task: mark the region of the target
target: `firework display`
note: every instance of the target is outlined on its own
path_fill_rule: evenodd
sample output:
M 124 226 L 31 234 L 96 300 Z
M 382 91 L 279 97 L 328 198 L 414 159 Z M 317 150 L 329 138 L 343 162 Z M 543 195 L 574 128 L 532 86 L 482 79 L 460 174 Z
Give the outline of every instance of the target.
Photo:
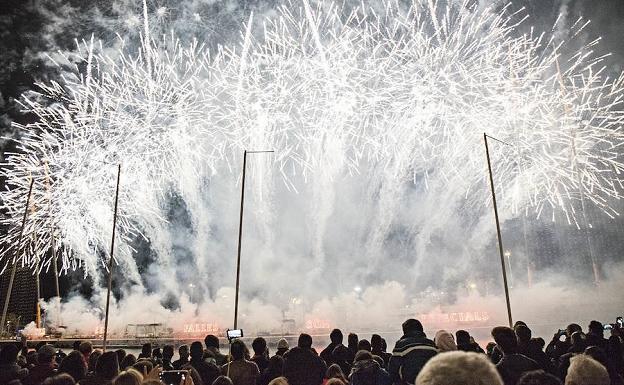
M 1 172 L 9 187 L 0 193 L 4 216 L 0 222 L 8 231 L 0 247 L 1 271 L 15 263 L 48 270 L 52 258 L 58 258 L 60 273 L 80 268 L 90 275 L 104 265 L 110 240 L 117 163 L 122 165 L 118 233 L 121 238 L 115 256 L 128 276 L 139 277 L 129 240 L 140 235 L 150 239 L 155 223 L 166 223 L 163 204 L 170 192 L 198 189 L 216 173 L 237 173 L 243 149 L 275 149 L 275 156 L 267 159 L 288 189 L 298 192 L 297 181 L 319 172 L 330 178 L 340 173 L 363 174 L 365 170 L 376 170 L 375 177 L 391 179 L 395 185 L 420 181 L 453 184 L 454 191 L 464 196 L 468 207 L 481 208 L 488 200 L 482 136 L 484 132 L 504 142 L 492 151 L 495 182 L 512 209 L 536 217 L 561 212 L 570 224 L 585 226 L 576 204 L 594 205 L 610 216 L 619 215 L 610 203 L 622 194 L 623 78 L 610 79 L 592 49 L 598 41 L 590 43 L 575 54 L 562 56 L 566 44 L 547 34 L 520 34 L 518 25 L 529 23 L 521 12 L 474 6 L 470 1 L 442 7 L 433 0 L 417 0 L 407 9 L 391 1 L 383 2 L 382 10 L 362 6 L 345 15 L 342 7 L 330 2 L 281 5 L 276 16 L 262 20 L 251 15 L 243 30 L 240 45 L 210 48 L 198 41 L 182 42 L 173 34 L 151 36 L 147 17 L 140 43 L 120 37 L 116 50 L 107 49 L 106 42 L 82 41 L 74 54 L 54 59 L 64 75 L 61 83 L 39 84 L 39 92 L 28 97 L 23 108 L 38 117 L 38 122 L 20 127 L 19 153 L 9 154 Z M 32 177 L 34 184 L 22 242 L 17 244 L 27 192 Z M 581 19 L 573 28 L 579 32 L 585 25 Z

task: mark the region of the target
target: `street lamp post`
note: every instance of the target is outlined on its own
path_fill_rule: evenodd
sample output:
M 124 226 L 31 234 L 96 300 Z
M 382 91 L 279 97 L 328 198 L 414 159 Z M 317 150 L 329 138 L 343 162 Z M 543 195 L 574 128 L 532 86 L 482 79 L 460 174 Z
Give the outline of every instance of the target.
M 509 294 L 509 289 L 507 279 L 506 269 L 504 257 L 502 238 L 499 219 L 495 190 L 493 179 L 492 169 L 488 143 L 488 135 L 484 132 L 484 139 L 486 154 L 489 176 L 493 206 L 494 210 L 498 244 L 501 263 L 503 280 L 505 295 L 508 317 L 509 327 L 513 327 L 512 315 Z
M 109 266 L 108 284 L 106 305 L 105 314 L 105 322 L 102 347 L 104 352 L 106 351 L 108 328 L 109 312 L 110 298 L 112 287 L 112 278 L 113 270 L 115 238 L 116 230 L 116 226 L 118 211 L 118 202 L 120 181 L 121 169 L 121 164 L 118 164 L 117 177 L 115 196 L 114 204 L 113 221 L 111 244 L 110 253 Z
M 237 254 L 236 276 L 235 299 L 234 325 L 234 329 L 238 329 L 238 307 L 239 299 L 240 277 L 240 272 L 242 240 L 242 233 L 244 209 L 245 186 L 246 174 L 247 154 L 268 153 L 273 153 L 273 150 L 251 151 L 245 150 L 243 158 L 242 180 L 241 187 L 241 196 L 239 220 L 238 245 Z

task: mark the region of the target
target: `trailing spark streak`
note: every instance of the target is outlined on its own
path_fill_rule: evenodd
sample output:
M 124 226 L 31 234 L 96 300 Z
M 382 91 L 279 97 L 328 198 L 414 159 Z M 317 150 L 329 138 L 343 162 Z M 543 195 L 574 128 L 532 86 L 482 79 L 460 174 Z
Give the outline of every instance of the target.
M 61 83 L 39 84 L 40 91 L 23 105 L 40 120 L 21 129 L 20 152 L 9 156 L 1 171 L 10 187 L 0 195 L 6 216 L 0 222 L 9 230 L 1 245 L 2 268 L 15 263 L 47 269 L 50 265 L 49 245 L 54 244 L 64 272 L 81 267 L 90 275 L 102 263 L 110 238 L 115 170 L 114 164 L 122 163 L 121 213 L 118 226 L 122 239 L 117 257 L 130 277 L 139 277 L 128 241 L 140 234 L 150 239 L 154 223 L 164 220 L 163 205 L 170 191 L 184 192 L 189 175 L 198 182 L 226 169 L 234 171 L 242 149 L 275 148 L 274 164 L 289 189 L 297 190 L 296 178 L 307 179 L 318 172 L 328 181 L 343 172 L 358 173 L 364 163 L 373 179 L 387 179 L 380 207 L 393 207 L 399 186 L 412 179 L 451 181 L 471 210 L 478 210 L 486 199 L 485 166 L 481 140 L 483 131 L 514 146 L 495 146 L 493 153 L 497 186 L 515 211 L 531 207 L 537 216 L 562 212 L 571 224 L 580 225 L 577 202 L 582 199 L 612 216 L 619 214 L 610 204 L 622 192 L 623 79 L 609 79 L 591 49 L 595 41 L 566 61 L 560 56 L 564 44 L 546 36 L 519 35 L 517 26 L 527 19 L 505 7 L 501 12 L 473 7 L 467 2 L 446 9 L 431 0 L 416 0 L 408 11 L 398 9 L 393 1 L 384 2 L 385 14 L 361 7 L 346 15 L 333 3 L 281 6 L 277 17 L 264 21 L 264 36 L 251 35 L 253 17 L 248 18 L 242 47 L 220 47 L 212 52 L 196 41 L 184 45 L 172 33 L 155 42 L 150 36 L 147 19 L 141 45 L 132 48 L 127 40 L 114 55 L 92 41 L 81 44 L 75 55 L 57 64 L 68 73 Z M 30 177 L 36 180 L 22 246 L 16 242 Z M 380 245 L 392 219 L 387 217 L 370 241 Z M 329 208 L 319 202 L 319 221 L 327 221 Z M 70 68 L 74 62 L 86 63 L 86 69 Z

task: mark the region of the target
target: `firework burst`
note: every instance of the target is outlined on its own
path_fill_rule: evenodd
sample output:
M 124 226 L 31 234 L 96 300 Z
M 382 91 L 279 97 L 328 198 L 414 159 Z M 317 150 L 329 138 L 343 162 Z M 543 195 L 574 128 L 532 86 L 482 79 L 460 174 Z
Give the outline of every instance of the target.
M 314 173 L 330 181 L 342 172 L 370 174 L 371 180 L 387 180 L 380 208 L 395 206 L 397 189 L 408 180 L 446 183 L 466 197 L 466 207 L 475 211 L 487 201 L 484 157 L 481 140 L 483 131 L 512 145 L 493 149 L 497 187 L 515 211 L 562 212 L 569 222 L 580 226 L 576 203 L 593 204 L 612 217 L 618 213 L 610 204 L 622 191 L 622 79 L 609 79 L 601 65 L 602 58 L 591 54 L 596 41 L 563 60 L 564 43 L 545 35 L 519 34 L 519 25 L 526 22 L 521 12 L 475 7 L 467 1 L 444 8 L 432 0 L 418 0 L 405 10 L 391 1 L 383 2 L 383 10 L 362 7 L 346 13 L 336 3 L 322 2 L 315 8 L 306 1 L 300 6 L 288 3 L 279 8 L 278 16 L 259 22 L 249 17 L 240 46 L 220 46 L 211 50 L 197 41 L 182 43 L 172 34 L 156 39 L 150 36 L 147 15 L 140 45 L 120 38 L 119 49 L 111 52 L 93 40 L 81 43 L 76 53 L 56 60 L 66 74 L 60 83 L 39 84 L 40 92 L 25 101 L 25 109 L 39 117 L 38 122 L 21 128 L 20 152 L 9 155 L 1 171 L 9 188 L 0 194 L 5 215 L 1 222 L 9 231 L 3 239 L 1 252 L 4 268 L 12 263 L 49 268 L 52 255 L 62 261 L 61 272 L 83 267 L 87 275 L 103 262 L 111 233 L 115 164 L 122 164 L 121 210 L 118 224 L 122 240 L 117 257 L 130 277 L 139 277 L 128 240 L 140 234 L 149 239 L 155 222 L 164 221 L 163 204 L 170 192 L 199 187 L 215 173 L 233 169 L 243 149 L 275 148 L 274 167 L 288 188 L 296 191 L 295 175 L 306 179 Z M 35 181 L 22 244 L 16 244 L 30 177 Z M 374 232 L 370 242 L 380 244 L 391 221 L 390 217 Z M 159 8 L 153 20 L 163 19 L 168 10 Z M 586 25 L 580 20 L 572 29 L 577 33 Z M 46 254 L 53 243 L 54 253 Z

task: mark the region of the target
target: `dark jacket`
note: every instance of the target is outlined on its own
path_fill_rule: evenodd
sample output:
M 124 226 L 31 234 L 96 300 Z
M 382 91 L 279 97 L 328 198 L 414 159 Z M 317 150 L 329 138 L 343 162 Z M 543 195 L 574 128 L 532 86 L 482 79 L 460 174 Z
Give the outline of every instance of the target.
M 391 356 L 391 354 L 386 352 L 380 351 L 382 350 L 376 351 L 378 350 L 372 350 L 372 354 L 377 356 L 381 357 L 384 363 L 383 368 L 387 368 L 388 367 L 388 363 Z
M 505 385 L 515 385 L 523 373 L 530 371 L 540 369 L 538 363 L 531 359 L 521 354 L 507 354 L 495 365 L 502 378 Z
M 180 370 L 181 368 L 189 363 L 189 360 L 187 359 L 181 360 L 183 359 L 178 359 L 172 363 L 173 368 L 176 370 Z
M 24 369 L 15 363 L 11 364 L 0 365 L 0 384 L 6 384 L 14 380 L 22 380 L 27 377 L 29 373 L 28 369 Z
M 22 385 L 38 385 L 42 383 L 46 379 L 56 374 L 57 372 L 56 365 L 52 364 L 39 364 L 32 368 L 29 372 L 28 376 L 22 380 Z
M 485 351 L 475 342 L 470 342 L 472 343 L 464 344 L 458 344 L 457 347 L 459 351 L 472 352 L 481 353 L 485 353 Z
M 391 385 L 390 375 L 374 360 L 364 360 L 355 362 L 349 377 L 350 385 Z
M 586 334 L 586 339 L 585 341 L 587 346 L 596 346 L 602 348 L 606 352 L 608 349 L 608 340 L 606 339 L 602 336 L 591 333 Z
M 262 355 L 255 355 L 249 360 L 255 363 L 257 365 L 260 372 L 261 373 L 268 367 L 269 363 L 269 359 Z
M 268 385 L 270 381 L 274 379 L 282 376 L 282 372 L 274 371 L 273 371 L 269 369 L 265 369 L 258 378 L 256 382 L 257 385 Z
M 198 373 L 201 378 L 204 385 L 208 384 L 212 384 L 215 379 L 221 374 L 219 367 L 212 363 L 204 360 L 195 360 L 191 359 L 187 365 L 188 366 L 192 366 Z
M 284 376 L 288 379 L 289 385 L 321 385 L 327 368 L 325 362 L 310 349 L 306 349 L 298 347 L 294 347 L 284 355 Z
M 320 358 L 322 358 L 328 366 L 336 362 L 333 356 L 333 352 L 335 348 L 342 344 L 336 344 L 332 342 L 320 353 Z
M 554 369 L 552 364 L 546 353 L 543 352 L 540 347 L 531 341 L 526 344 L 519 344 L 518 349 L 518 353 L 523 355 L 537 362 L 541 369 L 547 372 L 554 374 Z
M 429 340 L 423 332 L 415 332 L 403 336 L 397 342 L 392 352 L 388 366 L 391 379 L 394 384 L 413 384 L 417 375 L 428 360 L 437 354 L 437 350 L 433 341 Z
M 205 349 L 213 355 L 216 362 L 217 366 L 221 367 L 223 365 L 227 363 L 227 356 L 223 354 L 220 353 L 219 349 L 218 349 L 214 347 L 210 347 Z

